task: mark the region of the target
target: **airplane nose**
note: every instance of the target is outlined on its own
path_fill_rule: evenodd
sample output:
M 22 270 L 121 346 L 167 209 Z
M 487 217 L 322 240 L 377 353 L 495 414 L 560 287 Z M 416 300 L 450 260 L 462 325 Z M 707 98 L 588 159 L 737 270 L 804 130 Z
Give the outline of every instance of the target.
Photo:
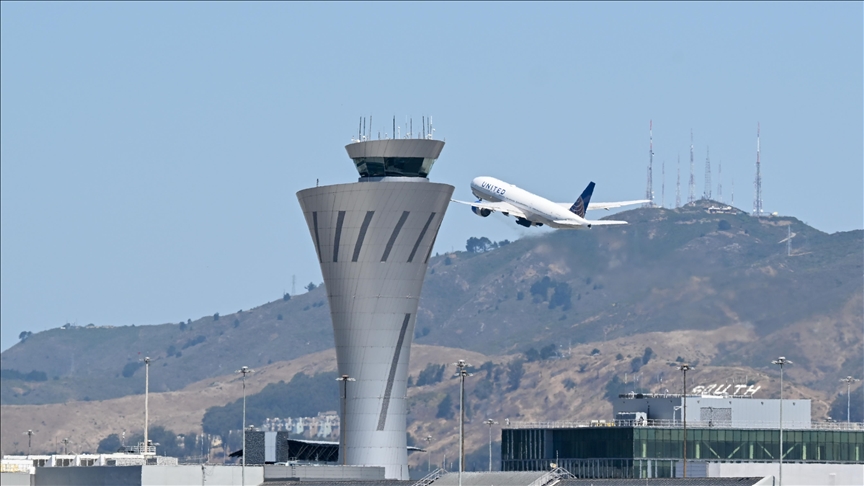
M 472 180 L 471 185 L 473 187 L 479 187 L 481 186 L 483 181 L 483 177 L 476 177 Z

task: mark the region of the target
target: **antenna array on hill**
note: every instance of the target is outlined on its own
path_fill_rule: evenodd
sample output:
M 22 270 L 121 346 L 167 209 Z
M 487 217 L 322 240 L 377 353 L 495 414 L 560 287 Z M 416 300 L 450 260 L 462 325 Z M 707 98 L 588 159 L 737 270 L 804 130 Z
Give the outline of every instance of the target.
M 721 160 L 718 164 L 718 177 L 717 196 L 717 200 L 722 203 L 723 202 L 722 187 L 722 162 Z
M 649 201 L 643 206 L 648 207 L 653 206 L 653 188 L 652 186 L 653 176 L 652 172 L 653 168 L 653 121 L 649 119 L 649 162 L 647 172 L 647 177 L 646 194 L 645 199 Z
M 677 168 L 676 189 L 676 193 L 675 206 L 676 208 L 680 207 L 681 202 L 680 195 L 680 153 L 677 160 Z
M 705 185 L 703 195 L 703 199 L 708 200 L 712 198 L 712 187 L 711 176 L 710 153 L 710 148 L 706 148 L 705 176 Z
M 665 160 L 664 160 L 661 165 L 661 207 L 665 207 Z
M 734 206 L 734 176 L 731 180 L 731 202 L 730 204 Z
M 688 203 L 691 203 L 695 201 L 695 190 L 694 157 L 693 132 L 691 128 L 690 160 L 690 169 L 689 186 L 689 190 Z
M 763 212 L 762 199 L 762 190 L 760 153 L 761 149 L 760 144 L 760 126 L 757 121 L 757 139 L 756 162 L 756 174 L 754 184 L 755 193 L 753 211 L 753 215 L 760 218 Z

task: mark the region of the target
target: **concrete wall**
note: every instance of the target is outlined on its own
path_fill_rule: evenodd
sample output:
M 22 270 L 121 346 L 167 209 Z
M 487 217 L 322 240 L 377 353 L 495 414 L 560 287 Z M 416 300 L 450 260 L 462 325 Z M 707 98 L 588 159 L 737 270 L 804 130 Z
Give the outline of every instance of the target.
M 145 466 L 142 472 L 141 481 L 141 486 L 167 486 L 212 485 L 228 486 L 241 485 L 242 468 L 238 466 L 205 465 L 202 470 L 202 465 L 182 465 L 178 466 Z M 260 485 L 263 481 L 263 468 L 259 466 L 245 466 L 245 485 Z
M 118 485 L 131 486 L 141 486 L 142 466 L 94 466 L 90 467 L 42 467 L 36 468 L 35 479 L 35 486 L 114 486 Z
M 297 193 L 318 256 L 328 295 L 334 332 L 339 373 L 356 379 L 347 383 L 346 413 L 341 422 L 345 463 L 349 465 L 385 466 L 387 479 L 408 480 L 406 437 L 406 405 L 407 373 L 418 303 L 430 253 L 454 187 L 430 182 L 426 178 L 388 177 L 381 180 L 310 188 Z
M 0 475 L 0 485 L 5 486 L 31 486 L 31 479 L 33 479 L 29 473 L 20 473 L 2 472 Z
M 319 479 L 348 480 L 385 480 L 385 467 L 351 466 L 329 466 L 289 464 L 287 465 L 264 465 L 264 477 L 267 481 L 288 480 Z
M 236 466 L 204 465 L 195 465 L 163 466 L 156 465 L 152 466 L 104 466 L 82 467 L 54 467 L 36 468 L 35 485 L 42 486 L 170 486 L 209 485 L 230 486 L 241 485 L 242 467 Z M 260 485 L 263 481 L 263 467 L 247 466 L 245 473 L 245 485 Z M 3 486 L 7 485 L 4 478 Z
M 783 463 L 783 486 L 827 486 L 854 485 L 859 486 L 864 484 L 864 464 L 817 464 Z M 772 476 L 779 479 L 779 463 L 709 463 L 707 470 L 708 477 L 759 477 Z

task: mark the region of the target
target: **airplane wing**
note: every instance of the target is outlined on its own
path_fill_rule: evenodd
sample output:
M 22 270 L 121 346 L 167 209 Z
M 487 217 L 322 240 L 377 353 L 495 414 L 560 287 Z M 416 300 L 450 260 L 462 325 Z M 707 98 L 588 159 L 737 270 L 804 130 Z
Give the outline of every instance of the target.
M 649 200 L 631 200 L 633 201 L 628 201 L 601 203 L 592 202 L 588 204 L 587 210 L 593 210 L 602 209 L 609 210 L 609 209 L 638 204 L 643 204 L 649 202 Z M 569 209 L 573 203 L 555 203 L 564 208 Z
M 527 218 L 521 210 L 510 204 L 505 202 L 499 202 L 495 203 L 483 201 L 473 202 L 468 202 L 450 199 L 453 202 L 463 204 L 481 209 L 486 209 L 503 213 L 519 218 Z
M 584 220 L 584 222 L 580 222 L 569 220 L 555 220 L 554 223 L 561 226 L 570 226 L 574 227 L 587 226 L 596 226 L 619 225 L 625 225 L 630 223 L 624 221 L 602 220 Z

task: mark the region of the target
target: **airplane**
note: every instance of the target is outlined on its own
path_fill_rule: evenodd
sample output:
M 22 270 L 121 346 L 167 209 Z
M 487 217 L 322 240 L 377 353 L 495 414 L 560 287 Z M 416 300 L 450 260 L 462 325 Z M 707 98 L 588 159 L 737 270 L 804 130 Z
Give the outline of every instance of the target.
M 471 206 L 473 212 L 483 218 L 496 211 L 508 216 L 516 217 L 516 223 L 524 227 L 539 226 L 547 226 L 559 229 L 583 229 L 595 226 L 618 225 L 627 224 L 627 221 L 597 220 L 585 220 L 585 210 L 607 209 L 649 202 L 649 200 L 640 200 L 606 203 L 589 203 L 596 183 L 590 182 L 575 203 L 556 203 L 493 177 L 482 176 L 474 178 L 471 183 L 472 193 L 479 199 L 475 203 L 455 200 L 450 201 Z

